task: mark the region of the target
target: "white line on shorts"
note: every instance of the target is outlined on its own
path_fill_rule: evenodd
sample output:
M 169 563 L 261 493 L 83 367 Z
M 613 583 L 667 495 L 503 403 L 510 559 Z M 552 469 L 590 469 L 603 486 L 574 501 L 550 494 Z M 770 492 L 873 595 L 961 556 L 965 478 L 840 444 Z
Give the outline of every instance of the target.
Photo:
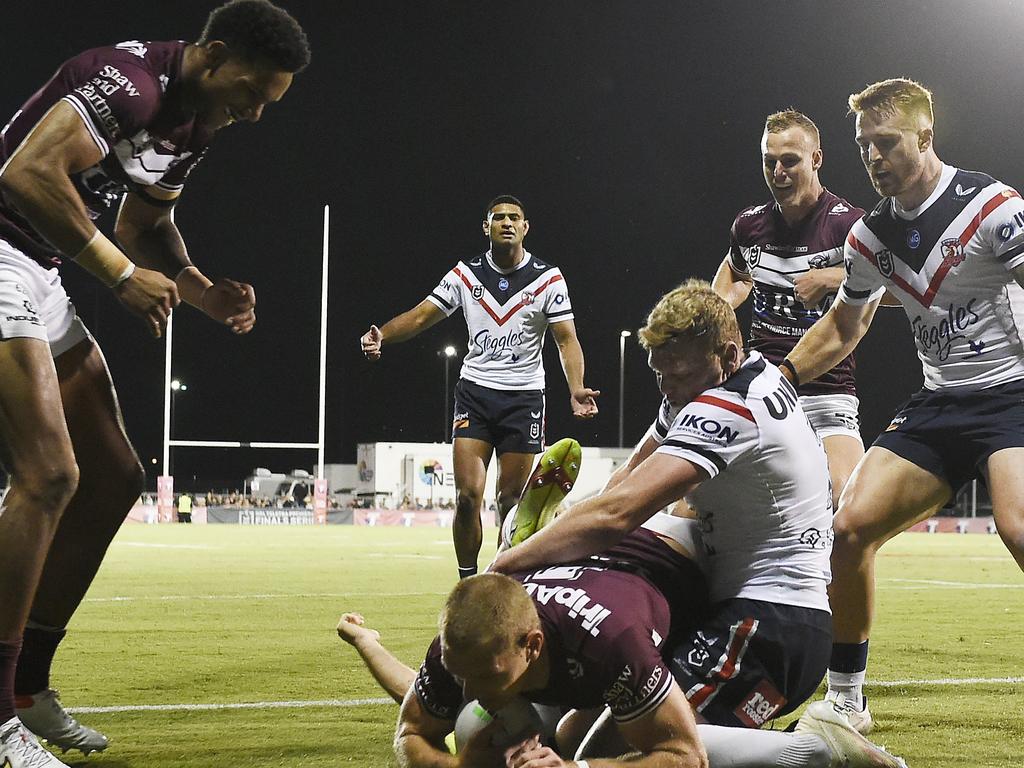
M 259 594 L 217 595 L 173 595 L 151 596 L 116 596 L 87 598 L 82 602 L 105 603 L 133 602 L 142 601 L 179 601 L 202 600 L 214 601 L 225 600 L 250 600 L 312 598 L 360 598 L 365 599 L 372 596 L 365 592 L 348 592 L 344 593 L 308 593 L 286 594 L 271 593 Z M 394 597 L 399 598 L 447 595 L 447 592 L 412 592 L 376 593 L 371 597 Z
M 371 698 L 341 699 L 294 701 L 274 701 L 227 703 L 137 705 L 68 707 L 67 711 L 73 714 L 88 714 L 142 712 L 241 710 L 321 707 L 326 708 L 346 708 L 394 703 L 392 699 L 387 697 Z M 869 680 L 866 686 L 884 688 L 965 685 L 1014 685 L 1024 683 L 1024 677 L 1007 677 L 1003 678 L 922 679 L 912 680 L 878 681 Z

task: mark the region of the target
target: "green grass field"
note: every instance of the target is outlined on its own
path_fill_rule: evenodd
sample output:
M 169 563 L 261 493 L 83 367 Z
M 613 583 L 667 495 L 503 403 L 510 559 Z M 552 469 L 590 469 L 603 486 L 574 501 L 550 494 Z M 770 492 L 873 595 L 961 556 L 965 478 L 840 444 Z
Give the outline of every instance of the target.
M 106 753 L 70 763 L 100 767 L 212 766 L 388 766 L 396 705 L 357 701 L 383 697 L 353 651 L 336 637 L 333 626 L 343 610 L 361 611 L 401 659 L 416 667 L 434 631 L 437 612 L 455 571 L 448 530 L 333 526 L 325 528 L 127 525 L 120 533 L 57 658 L 53 682 L 69 707 L 100 707 L 112 710 L 79 714 L 80 719 L 106 732 L 112 741 Z M 1004 767 L 1024 765 L 1024 579 L 996 536 L 905 534 L 886 547 L 880 560 L 878 619 L 872 639 L 871 679 L 890 684 L 868 688 L 877 725 L 873 738 L 906 758 L 911 768 Z M 251 708 L 132 710 L 141 705 L 228 705 L 250 702 Z

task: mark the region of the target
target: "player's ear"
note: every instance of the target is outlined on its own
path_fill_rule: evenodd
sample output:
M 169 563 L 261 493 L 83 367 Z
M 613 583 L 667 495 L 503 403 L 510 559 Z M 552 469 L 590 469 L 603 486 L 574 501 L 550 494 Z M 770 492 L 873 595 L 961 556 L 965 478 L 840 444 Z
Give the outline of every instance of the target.
M 528 659 L 531 663 L 539 658 L 544 644 L 544 636 L 542 630 L 536 628 L 529 631 L 526 636 L 525 643 Z
M 812 170 L 816 171 L 820 169 L 823 159 L 823 153 L 820 147 L 819 149 L 814 150 L 812 154 Z
M 212 40 L 202 45 L 206 55 L 206 66 L 212 72 L 216 71 L 220 66 L 226 62 L 230 54 L 228 47 L 223 41 L 217 40 Z
M 489 237 L 490 216 L 483 221 L 482 226 L 482 231 L 485 237 Z
M 523 224 L 523 230 L 524 238 L 525 236 L 529 230 L 529 221 L 526 219 L 524 219 Z
M 933 129 L 930 127 L 926 127 L 918 130 L 918 147 L 921 152 L 925 152 L 932 146 L 933 138 Z

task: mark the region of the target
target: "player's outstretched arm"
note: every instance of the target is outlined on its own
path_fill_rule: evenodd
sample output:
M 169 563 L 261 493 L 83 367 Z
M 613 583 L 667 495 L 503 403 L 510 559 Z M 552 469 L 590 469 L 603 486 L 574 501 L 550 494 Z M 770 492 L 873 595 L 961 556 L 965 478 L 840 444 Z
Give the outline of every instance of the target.
M 445 314 L 435 304 L 425 299 L 413 308 L 393 318 L 379 328 L 374 325 L 360 338 L 361 348 L 367 359 L 374 361 L 380 358 L 382 345 L 398 343 L 413 338 L 445 318 Z
M 853 351 L 870 326 L 878 305 L 878 300 L 862 305 L 853 305 L 839 299 L 832 306 L 828 312 L 809 329 L 786 358 L 795 370 L 801 384 L 811 381 L 830 370 Z M 783 372 L 792 382 L 794 372 L 783 364 Z
M 337 627 L 339 637 L 354 648 L 360 656 L 374 678 L 384 691 L 400 705 L 416 677 L 416 672 L 404 664 L 386 649 L 380 641 L 380 633 L 366 626 L 364 617 L 357 613 L 345 613 L 340 618 Z
M 715 292 L 724 299 L 735 309 L 744 303 L 752 290 L 753 284 L 751 277 L 736 272 L 731 265 L 731 257 L 727 255 L 718 268 L 712 282 L 712 287 Z
M 707 473 L 687 460 L 655 452 L 616 486 L 572 507 L 524 542 L 498 555 L 488 570 L 511 573 L 535 569 L 549 564 L 569 562 L 590 556 L 615 545 L 628 533 L 638 527 L 656 512 L 686 495 L 707 478 Z
M 596 400 L 601 391 L 588 388 L 583 383 L 585 366 L 583 352 L 578 340 L 574 323 L 571 319 L 551 324 L 550 329 L 558 348 L 563 370 L 570 393 L 570 401 L 573 414 L 576 418 L 585 419 L 591 418 L 599 412 Z

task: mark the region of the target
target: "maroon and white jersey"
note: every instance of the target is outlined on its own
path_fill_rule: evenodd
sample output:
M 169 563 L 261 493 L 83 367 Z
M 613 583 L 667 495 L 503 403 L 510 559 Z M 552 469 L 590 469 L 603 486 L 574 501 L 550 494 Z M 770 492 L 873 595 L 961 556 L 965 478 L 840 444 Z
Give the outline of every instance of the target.
M 655 710 L 668 695 L 672 685 L 672 676 L 660 653 L 671 628 L 669 602 L 654 584 L 667 584 L 689 600 L 672 604 L 684 613 L 693 606 L 695 617 L 704 606 L 704 583 L 696 566 L 663 543 L 650 531 L 642 529 L 629 534 L 619 545 L 587 561 L 511 575 L 521 582 L 536 604 L 550 664 L 550 677 L 544 689 L 524 692 L 522 696 L 536 703 L 578 708 L 608 705 L 617 721 L 628 722 Z M 454 720 L 464 698 L 460 684 L 443 666 L 440 639 L 434 638 L 413 686 L 426 711 L 441 719 Z
M 482 386 L 502 390 L 542 390 L 546 387 L 542 353 L 546 330 L 550 324 L 572 320 L 574 316 L 565 280 L 558 268 L 537 259 L 528 252 L 517 266 L 507 271 L 498 267 L 488 252 L 473 259 L 460 261 L 426 298 L 450 317 L 461 306 L 468 326 L 468 351 L 461 370 L 461 377 Z
M 825 452 L 800 406 L 795 390 L 784 376 L 758 352 L 750 352 L 740 369 L 717 387 L 707 390 L 675 412 L 663 406 L 658 420 L 648 434 L 660 442 L 657 452 L 687 460 L 709 475 L 686 499 L 697 515 L 704 548 L 704 565 L 712 603 L 732 598 L 747 598 L 829 611 L 826 587 L 831 578 L 829 559 L 833 541 L 831 488 Z
M 883 287 L 899 298 L 910 322 L 927 389 L 982 389 L 1024 378 L 1024 292 L 1010 271 L 1024 263 L 1024 203 L 1017 191 L 983 173 L 966 171 L 944 165 L 936 190 L 916 209 L 906 212 L 894 198 L 886 198 L 850 232 L 846 249 L 847 276 L 840 290 L 839 300 L 858 305 L 877 299 Z
M 835 294 L 828 294 L 817 307 L 807 308 L 794 297 L 794 280 L 811 269 L 843 266 L 843 244 L 852 225 L 864 215 L 864 211 L 825 189 L 812 212 L 794 227 L 790 227 L 774 201 L 740 211 L 733 224 L 728 258 L 731 268 L 737 273 L 752 278 L 752 317 L 749 346 L 759 351 L 773 363 L 780 363 L 813 323 L 820 319 L 831 305 Z M 800 396 L 838 393 L 855 394 L 854 359 L 852 354 L 826 374 L 813 381 L 803 383 L 799 389 Z
M 170 191 L 180 191 L 189 172 L 202 156 L 213 134 L 194 123 L 194 115 L 183 112 L 176 96 L 186 42 L 130 42 L 89 50 L 65 62 L 48 82 L 29 99 L 0 133 L 0 163 L 6 163 L 40 120 L 56 104 L 63 101 L 76 110 L 103 156 L 102 162 L 70 177 L 93 220 L 116 204 L 126 190 L 139 191 L 154 184 Z M 0 198 L 0 236 L 45 267 L 59 266 L 61 254 L 38 233 L 7 199 Z

